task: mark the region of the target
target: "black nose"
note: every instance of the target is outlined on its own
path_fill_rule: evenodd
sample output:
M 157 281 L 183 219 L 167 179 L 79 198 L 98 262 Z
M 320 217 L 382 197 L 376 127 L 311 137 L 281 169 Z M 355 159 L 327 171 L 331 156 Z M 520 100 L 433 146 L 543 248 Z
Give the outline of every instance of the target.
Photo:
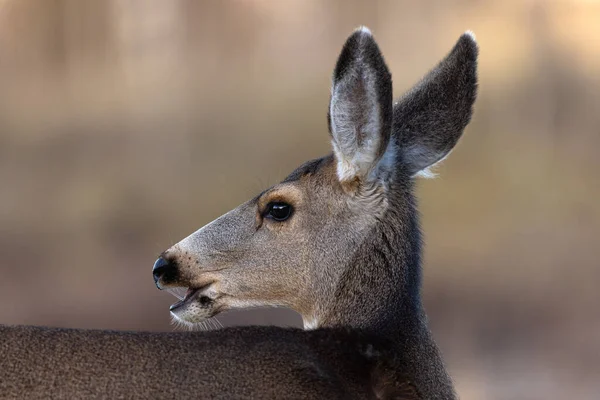
M 174 279 L 176 275 L 177 271 L 177 267 L 174 263 L 167 260 L 161 256 L 155 261 L 153 268 L 153 275 L 156 286 L 161 290 L 160 283 L 166 283 Z

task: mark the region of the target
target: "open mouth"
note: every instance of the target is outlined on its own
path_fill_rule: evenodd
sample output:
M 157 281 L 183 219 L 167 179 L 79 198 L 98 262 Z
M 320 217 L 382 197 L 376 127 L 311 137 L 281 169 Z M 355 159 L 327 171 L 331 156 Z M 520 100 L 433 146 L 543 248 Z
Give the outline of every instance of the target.
M 193 301 L 198 300 L 202 306 L 208 306 L 213 301 L 210 297 L 200 294 L 202 290 L 207 288 L 211 284 L 198 288 L 186 288 L 182 287 L 172 288 L 165 289 L 174 296 L 180 300 L 170 306 L 170 311 L 173 311 Z

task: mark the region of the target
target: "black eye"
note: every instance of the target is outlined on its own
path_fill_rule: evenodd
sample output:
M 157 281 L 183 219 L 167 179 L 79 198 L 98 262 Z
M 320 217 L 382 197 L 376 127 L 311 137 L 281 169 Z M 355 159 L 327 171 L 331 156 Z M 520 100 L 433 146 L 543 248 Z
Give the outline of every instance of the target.
M 276 221 L 284 221 L 288 219 L 291 215 L 293 208 L 288 204 L 279 202 L 268 203 L 266 216 Z

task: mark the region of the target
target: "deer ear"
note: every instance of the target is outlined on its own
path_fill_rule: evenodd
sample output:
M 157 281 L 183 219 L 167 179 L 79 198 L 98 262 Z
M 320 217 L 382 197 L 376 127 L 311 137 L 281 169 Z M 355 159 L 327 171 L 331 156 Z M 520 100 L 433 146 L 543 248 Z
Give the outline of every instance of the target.
M 340 182 L 359 181 L 377 179 L 386 167 L 392 168 L 390 163 L 380 163 L 390 141 L 392 118 L 392 83 L 390 74 L 378 47 L 370 31 L 366 28 L 359 28 L 348 38 L 339 57 L 334 71 L 328 119 L 333 148 L 337 163 L 337 174 Z
M 393 134 L 398 144 L 398 154 L 411 176 L 419 175 L 428 176 L 428 168 L 444 159 L 454 147 L 470 120 L 477 91 L 477 63 L 478 49 L 474 36 L 470 31 L 461 36 L 451 52 L 418 84 L 395 104 L 393 112 Z

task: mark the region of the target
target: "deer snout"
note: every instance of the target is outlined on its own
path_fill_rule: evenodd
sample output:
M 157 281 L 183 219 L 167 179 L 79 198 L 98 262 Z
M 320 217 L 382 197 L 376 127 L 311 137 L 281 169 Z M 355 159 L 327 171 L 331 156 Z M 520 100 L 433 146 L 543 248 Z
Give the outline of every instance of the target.
M 153 269 L 153 275 L 155 283 L 158 289 L 163 289 L 163 285 L 165 285 L 176 280 L 178 273 L 178 269 L 177 264 L 173 261 L 161 255 L 154 264 Z

